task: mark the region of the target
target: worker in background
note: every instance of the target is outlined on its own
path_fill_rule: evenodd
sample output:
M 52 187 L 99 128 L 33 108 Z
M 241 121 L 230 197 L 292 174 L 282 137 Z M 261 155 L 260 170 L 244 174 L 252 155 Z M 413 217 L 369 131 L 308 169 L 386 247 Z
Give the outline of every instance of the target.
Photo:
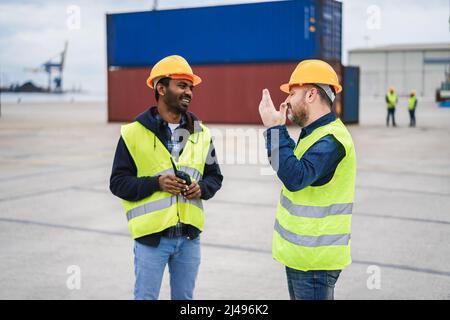
M 330 65 L 321 60 L 306 60 L 300 62 L 292 74 L 289 82 L 280 87 L 288 96 L 278 111 L 275 109 L 268 90 L 264 88 L 259 110 L 263 124 L 268 128 L 264 133 L 270 162 L 283 184 L 277 209 L 273 235 L 272 253 L 274 258 L 285 266 L 290 299 L 334 299 L 334 288 L 342 269 L 351 264 L 350 247 L 351 221 L 355 184 L 356 165 L 354 145 L 350 134 L 343 123 L 332 111 L 332 106 L 336 96 L 342 89 L 336 73 Z M 300 136 L 296 144 L 290 137 L 285 124 L 287 113 L 290 120 L 302 128 Z
M 398 98 L 393 87 L 389 87 L 389 91 L 386 95 L 387 111 L 387 116 L 386 125 L 389 126 L 389 120 L 391 116 L 392 118 L 392 122 L 394 127 L 396 127 L 395 117 L 395 113 L 396 105 L 398 101 Z
M 122 199 L 128 222 L 128 228 L 134 241 L 135 284 L 134 293 L 135 299 L 158 299 L 165 266 L 169 267 L 170 277 L 171 299 L 193 300 L 193 293 L 200 262 L 200 234 L 204 226 L 204 215 L 202 201 L 210 199 L 220 189 L 223 178 L 217 161 L 209 129 L 192 113 L 187 111 L 193 96 L 193 90 L 202 80 L 194 73 L 186 60 L 180 56 L 168 56 L 154 65 L 147 80 L 147 85 L 154 90 L 157 104 L 136 117 L 134 121 L 121 127 L 121 136 L 117 146 L 110 181 L 110 189 L 112 193 Z
M 410 127 L 415 127 L 416 125 L 415 112 L 417 105 L 418 100 L 417 99 L 415 90 L 413 90 L 410 95 L 409 99 L 408 100 L 408 107 L 410 118 Z

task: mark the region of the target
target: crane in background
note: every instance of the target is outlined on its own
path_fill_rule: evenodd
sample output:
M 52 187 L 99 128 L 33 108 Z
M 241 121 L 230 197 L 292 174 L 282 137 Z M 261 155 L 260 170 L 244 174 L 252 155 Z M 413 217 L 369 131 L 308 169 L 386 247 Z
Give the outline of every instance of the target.
M 47 92 L 62 93 L 62 85 L 64 65 L 68 44 L 66 40 L 63 51 L 59 53 L 55 56 L 51 58 L 36 68 L 26 68 L 25 71 L 38 72 L 46 72 L 48 75 L 48 83 Z M 53 71 L 56 71 L 56 74 L 53 79 L 54 85 L 54 89 L 52 89 L 52 77 Z M 54 59 L 59 58 L 59 62 L 54 62 Z

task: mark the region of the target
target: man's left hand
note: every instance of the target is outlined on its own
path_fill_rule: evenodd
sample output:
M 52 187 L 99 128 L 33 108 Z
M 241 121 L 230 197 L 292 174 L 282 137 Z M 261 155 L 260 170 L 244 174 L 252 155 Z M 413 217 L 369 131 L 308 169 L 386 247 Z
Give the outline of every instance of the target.
M 191 185 L 189 186 L 187 191 L 183 191 L 182 193 L 185 198 L 190 200 L 193 199 L 200 199 L 201 195 L 201 191 L 200 187 L 196 181 L 193 181 Z

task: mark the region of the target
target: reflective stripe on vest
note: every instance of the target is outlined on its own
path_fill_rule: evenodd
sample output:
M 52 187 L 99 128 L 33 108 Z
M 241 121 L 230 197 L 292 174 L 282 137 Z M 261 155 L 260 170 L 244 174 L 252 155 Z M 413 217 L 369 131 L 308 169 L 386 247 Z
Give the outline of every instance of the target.
M 187 199 L 182 196 L 179 196 L 178 202 L 183 203 L 189 204 L 195 206 L 200 209 L 203 210 L 203 204 L 202 200 L 198 199 Z
M 171 197 L 162 199 L 147 203 L 141 206 L 134 208 L 130 210 L 126 213 L 128 221 L 132 219 L 140 216 L 146 214 L 150 214 L 153 212 L 163 209 L 168 208 L 177 202 L 177 196 L 173 196 Z M 203 205 L 201 199 L 193 199 L 189 200 L 179 195 L 179 202 L 185 203 L 193 205 L 203 210 Z
M 141 216 L 145 214 L 150 214 L 153 212 L 164 209 L 168 208 L 177 202 L 176 196 L 172 196 L 167 198 L 161 199 L 151 202 L 146 203 L 141 206 L 133 208 L 126 213 L 127 217 L 128 222 L 129 221 L 134 218 Z
M 339 234 L 316 236 L 305 236 L 296 234 L 289 231 L 285 229 L 279 224 L 278 220 L 276 220 L 274 228 L 280 235 L 283 239 L 291 243 L 299 246 L 308 247 L 336 246 L 339 245 L 348 245 L 350 240 L 351 236 L 350 234 Z
M 351 215 L 352 213 L 353 203 L 333 204 L 329 206 L 316 206 L 296 205 L 291 202 L 288 198 L 281 193 L 280 200 L 280 204 L 292 215 L 309 218 L 323 218 L 330 215 L 341 215 L 346 214 Z
M 185 166 L 180 166 L 179 169 L 180 170 L 188 174 L 198 182 L 199 181 L 202 179 L 202 175 L 199 171 L 194 168 Z

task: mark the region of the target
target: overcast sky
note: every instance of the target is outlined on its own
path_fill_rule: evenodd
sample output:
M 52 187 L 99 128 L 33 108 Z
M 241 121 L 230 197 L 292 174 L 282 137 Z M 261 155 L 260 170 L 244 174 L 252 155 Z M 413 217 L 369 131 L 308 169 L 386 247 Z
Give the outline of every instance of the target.
M 99 93 L 106 93 L 106 46 L 105 13 L 148 10 L 152 8 L 154 1 L 139 1 L 135 0 L 109 1 L 105 0 L 95 1 L 82 0 L 60 1 L 10 1 L 0 0 L 0 72 L 2 76 L 2 83 L 21 82 L 30 79 L 39 84 L 45 86 L 47 77 L 43 74 L 34 74 L 24 71 L 24 67 L 36 67 L 62 51 L 65 40 L 69 40 L 69 46 L 64 74 L 65 89 L 81 86 L 85 89 Z M 404 43 L 429 43 L 450 41 L 449 26 L 449 0 L 343 0 L 343 59 L 345 64 L 347 57 L 347 50 L 352 48 Z M 241 3 L 258 2 L 264 1 L 202 0 L 159 0 L 158 9 Z M 75 20 L 71 5 L 80 7 L 80 24 L 78 29 Z

